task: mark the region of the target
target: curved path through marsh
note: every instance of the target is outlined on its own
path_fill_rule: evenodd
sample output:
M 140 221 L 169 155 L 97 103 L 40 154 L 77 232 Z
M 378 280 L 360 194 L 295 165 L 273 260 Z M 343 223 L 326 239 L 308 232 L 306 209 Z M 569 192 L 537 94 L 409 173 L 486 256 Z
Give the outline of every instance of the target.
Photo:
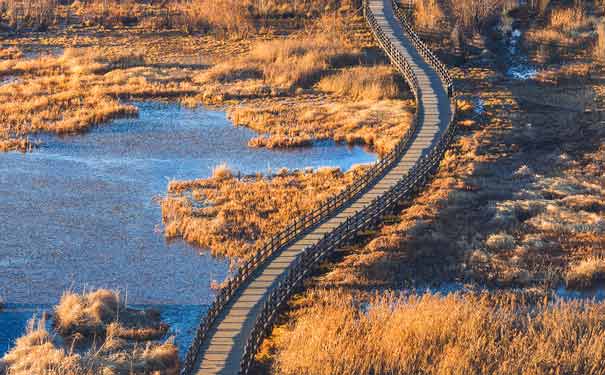
M 239 373 L 246 347 L 267 297 L 285 276 L 288 270 L 305 248 L 314 245 L 323 237 L 362 209 L 397 185 L 422 158 L 428 155 L 437 144 L 450 123 L 452 114 L 450 99 L 438 72 L 421 56 L 395 15 L 391 0 L 368 0 L 367 12 L 371 12 L 380 30 L 407 62 L 415 75 L 418 87 L 417 98 L 417 117 L 416 130 L 405 155 L 401 156 L 379 180 L 374 182 L 366 191 L 350 201 L 334 215 L 282 249 L 263 264 L 259 266 L 249 278 L 235 293 L 213 322 L 198 350 L 193 373 L 234 375 Z M 187 368 L 183 373 L 189 373 Z

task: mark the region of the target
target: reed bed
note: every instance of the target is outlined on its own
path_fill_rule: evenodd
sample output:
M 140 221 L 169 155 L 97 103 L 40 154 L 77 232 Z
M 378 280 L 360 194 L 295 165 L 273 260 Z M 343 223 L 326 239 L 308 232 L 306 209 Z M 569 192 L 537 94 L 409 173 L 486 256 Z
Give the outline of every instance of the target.
M 389 152 L 412 124 L 414 105 L 413 101 L 392 100 L 368 101 L 326 103 L 313 99 L 307 101 L 303 99 L 294 107 L 288 100 L 267 105 L 260 105 L 256 108 L 246 107 L 236 107 L 228 111 L 228 116 L 235 124 L 244 125 L 262 134 L 252 139 L 248 145 L 255 147 L 286 147 L 293 144 L 306 145 L 317 140 L 333 140 L 340 143 L 367 145 L 380 154 Z
M 433 294 L 398 296 L 391 293 L 377 294 L 368 298 L 359 298 L 346 291 L 313 289 L 306 294 L 291 323 L 279 328 L 274 345 L 275 355 L 274 372 L 281 374 L 329 375 L 334 374 L 490 374 L 601 374 L 605 348 L 602 343 L 605 336 L 605 304 L 594 302 L 572 302 L 554 299 L 538 301 L 533 297 L 515 293 L 456 293 L 445 296 Z
M 572 112 L 570 108 L 593 108 L 598 97 L 582 99 L 587 86 L 603 87 L 602 78 L 595 77 L 580 81 L 573 79 L 560 81 L 557 86 L 544 83 L 526 82 L 513 93 L 504 88 L 483 84 L 481 97 L 484 113 L 479 117 L 473 108 L 473 102 L 460 102 L 460 124 L 466 124 L 457 143 L 446 153 L 439 172 L 425 190 L 398 215 L 388 220 L 375 236 L 366 238 L 325 275 L 325 281 L 337 285 L 356 287 L 385 286 L 453 278 L 495 286 L 567 285 L 571 288 L 586 288 L 598 285 L 602 279 L 599 261 L 605 252 L 605 190 L 602 170 L 605 160 L 602 143 L 605 133 L 592 112 Z M 518 101 L 526 97 L 549 104 L 550 114 L 524 107 L 520 110 Z M 473 69 L 467 74 L 481 80 L 488 80 L 491 72 L 483 69 Z
M 550 10 L 546 27 L 533 29 L 528 32 L 526 36 L 527 41 L 531 43 L 539 43 L 545 45 L 561 46 L 586 45 L 594 45 L 595 43 L 595 38 L 594 34 L 597 29 L 597 20 L 592 16 L 588 16 L 583 5 L 579 4 L 573 7 L 560 7 Z M 597 53 L 597 46 L 595 45 L 595 53 Z
M 25 59 L 18 42 L 4 52 L 0 61 L 0 77 L 7 77 L 8 81 L 0 86 L 0 151 L 16 150 L 27 151 L 36 146 L 36 133 L 45 132 L 64 134 L 79 133 L 115 118 L 137 116 L 137 108 L 126 103 L 130 100 L 174 100 L 189 106 L 204 104 L 227 105 L 232 119 L 259 132 L 259 136 L 250 142 L 250 146 L 271 148 L 309 146 L 316 140 L 333 139 L 339 142 L 363 143 L 382 153 L 387 152 L 410 124 L 412 108 L 411 100 L 399 101 L 394 97 L 407 93 L 393 71 L 384 65 L 367 66 L 368 53 L 360 50 L 368 45 L 363 40 L 371 39 L 360 16 L 325 10 L 310 20 L 305 29 L 299 29 L 286 37 L 263 36 L 256 39 L 221 41 L 214 37 L 168 36 L 149 37 L 144 34 L 116 31 L 100 37 L 86 34 L 71 42 L 60 37 L 45 40 L 31 39 L 28 43 L 60 44 L 66 47 L 62 56 L 44 55 Z M 208 61 L 220 61 L 216 64 L 174 64 L 193 51 L 208 54 Z M 349 82 L 353 74 L 363 75 L 363 81 L 348 84 L 345 89 L 334 90 L 337 85 Z M 87 48 L 72 47 L 76 42 L 93 47 Z M 293 116 L 306 115 L 301 123 Z M 270 119 L 270 123 L 261 124 L 262 119 Z M 349 30 L 355 30 L 355 37 L 351 37 Z M 377 103 L 372 101 L 376 98 L 383 98 Z M 166 44 L 165 50 L 157 47 Z M 73 4 L 74 9 L 83 4 Z M 226 60 L 221 55 L 232 56 Z
M 164 233 L 167 238 L 180 237 L 189 242 L 210 250 L 214 254 L 247 258 L 265 241 L 301 215 L 314 209 L 323 201 L 340 191 L 362 173 L 364 167 L 357 167 L 345 173 L 333 168 L 323 168 L 316 171 L 299 171 L 290 172 L 284 169 L 273 176 L 258 175 L 239 179 L 230 172 L 226 172 L 223 167 L 210 178 L 190 181 L 172 181 L 168 187 L 168 195 L 161 200 L 163 222 L 165 226 Z
M 353 7 L 353 2 L 348 0 L 341 1 L 337 0 L 304 1 L 268 0 L 261 1 L 249 0 L 242 1 L 232 0 L 170 0 L 159 3 L 140 1 L 102 0 L 78 0 L 66 2 L 58 2 L 54 0 L 28 0 L 23 2 L 14 0 L 1 0 L 0 5 L 0 22 L 4 21 L 8 27 L 17 32 L 44 31 L 52 27 L 59 27 L 72 24 L 80 24 L 87 27 L 115 28 L 137 26 L 152 31 L 176 29 L 191 33 L 211 33 L 221 37 L 234 38 L 245 38 L 257 32 L 258 24 L 264 24 L 263 20 L 277 18 L 300 18 L 305 19 L 315 17 L 327 11 L 350 11 Z
M 402 88 L 403 84 L 398 77 L 397 73 L 392 67 L 384 65 L 379 65 L 370 67 L 364 66 L 345 69 L 336 74 L 327 76 L 321 79 L 318 83 L 318 87 L 321 91 L 335 94 L 359 101 L 364 100 L 369 100 L 376 101 L 386 99 L 394 99 L 401 98 L 405 92 Z
M 290 38 L 257 43 L 247 55 L 232 60 L 228 60 L 213 67 L 208 71 L 201 74 L 197 80 L 202 83 L 235 81 L 250 78 L 261 78 L 266 83 L 276 87 L 288 90 L 308 87 L 314 83 L 331 68 L 354 63 L 361 58 L 360 52 L 347 45 L 334 33 L 320 33 L 298 38 Z
M 64 295 L 55 309 L 55 318 L 53 322 L 58 336 L 48 332 L 44 318 L 30 321 L 25 335 L 18 339 L 15 345 L 0 361 L 0 368 L 8 375 L 67 375 L 122 374 L 140 375 L 154 373 L 177 374 L 179 366 L 178 351 L 171 338 L 165 342 L 157 342 L 166 334 L 168 326 L 161 322 L 158 312 L 151 310 L 136 310 L 128 308 L 118 293 L 102 289 L 81 295 L 69 292 Z
M 18 149 L 25 152 L 31 145 L 27 138 L 39 132 L 65 134 L 82 132 L 95 125 L 101 124 L 115 118 L 137 116 L 137 107 L 121 102 L 121 98 L 138 99 L 177 97 L 191 92 L 193 86 L 181 80 L 171 81 L 163 78 L 164 73 L 158 69 L 144 67 L 144 59 L 139 55 L 125 53 L 109 54 L 91 49 L 66 49 L 62 56 L 45 56 L 30 60 L 7 60 L 0 62 L 0 75 L 10 75 L 19 76 L 19 80 L 0 86 L 0 141 L 4 150 Z
M 441 7 L 438 1 L 434 0 L 418 0 L 415 2 L 414 15 L 414 20 L 416 26 L 422 29 L 435 29 L 445 20 L 445 16 Z
M 605 62 L 605 22 L 603 21 L 598 24 L 598 25 L 596 29 L 597 33 L 597 41 L 595 49 L 595 55 L 601 62 Z

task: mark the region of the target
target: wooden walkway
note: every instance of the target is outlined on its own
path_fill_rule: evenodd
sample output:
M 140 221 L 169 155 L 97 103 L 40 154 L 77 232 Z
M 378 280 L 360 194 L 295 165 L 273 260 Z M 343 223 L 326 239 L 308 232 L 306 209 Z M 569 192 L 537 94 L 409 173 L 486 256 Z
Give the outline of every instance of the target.
M 298 255 L 307 247 L 312 245 L 378 196 L 384 194 L 406 175 L 409 170 L 438 143 L 442 133 L 449 125 L 451 113 L 450 99 L 437 72 L 420 55 L 408 38 L 394 13 L 391 0 L 368 0 L 370 9 L 383 32 L 400 51 L 415 73 L 419 88 L 417 108 L 418 114 L 417 130 L 406 154 L 378 181 L 367 191 L 333 217 L 318 226 L 291 245 L 270 259 L 256 270 L 247 284 L 243 285 L 219 315 L 202 344 L 193 373 L 235 375 L 239 373 L 241 360 L 247 342 L 266 297 L 276 285 Z

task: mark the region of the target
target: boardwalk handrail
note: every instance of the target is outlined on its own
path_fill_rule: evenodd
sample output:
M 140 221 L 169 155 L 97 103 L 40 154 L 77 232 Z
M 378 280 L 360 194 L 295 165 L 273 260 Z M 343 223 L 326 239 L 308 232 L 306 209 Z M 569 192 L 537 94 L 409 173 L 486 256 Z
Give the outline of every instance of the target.
M 364 192 L 384 175 L 406 152 L 417 129 L 417 120 L 412 125 L 394 148 L 339 194 L 323 202 L 314 210 L 295 220 L 265 243 L 254 255 L 241 264 L 236 273 L 217 294 L 205 317 L 201 320 L 194 338 L 185 358 L 181 372 L 182 375 L 189 375 L 192 371 L 199 354 L 201 346 L 220 313 L 231 300 L 239 288 L 249 280 L 252 273 L 269 258 L 289 245 L 313 228 L 331 217 Z M 367 8 L 367 2 L 364 0 L 364 13 L 372 31 L 393 64 L 404 76 L 417 101 L 419 89 L 416 77 L 408 62 L 386 37 Z M 242 373 L 246 373 L 263 334 L 259 330 L 271 323 L 275 313 L 283 301 L 275 305 L 275 290 L 267 300 L 247 344 L 241 363 Z M 310 255 L 311 250 L 318 254 L 326 254 L 325 249 L 317 253 L 317 245 L 305 250 L 297 259 L 295 265 L 289 269 L 288 275 L 292 274 Z M 451 87 L 451 79 L 444 67 L 440 72 L 440 76 L 447 87 Z M 421 54 L 429 61 L 425 54 L 433 54 L 426 48 L 416 47 L 419 51 L 426 50 Z M 342 224 L 333 233 L 342 233 Z M 279 293 L 282 297 L 288 295 L 292 289 L 287 286 L 288 294 Z M 417 40 L 413 44 L 424 45 L 416 35 Z M 355 222 L 357 215 L 351 220 L 347 220 L 345 224 Z M 297 279 L 294 284 L 287 284 L 295 287 L 301 279 Z M 278 289 L 282 291 L 286 284 L 280 284 Z M 265 312 L 269 310 L 274 311 L 269 316 Z M 398 16 L 406 25 L 405 19 Z M 325 238 L 319 244 L 325 243 Z M 416 111 L 416 118 L 420 114 Z M 448 93 L 453 93 L 448 88 Z M 373 207 L 374 203 L 367 207 Z M 366 212 L 367 208 L 361 211 Z
M 435 172 L 456 131 L 454 120 L 456 110 L 453 80 L 445 67 L 416 34 L 396 1 L 392 0 L 395 14 L 402 24 L 411 41 L 428 64 L 432 66 L 438 74 L 444 87 L 451 99 L 452 110 L 448 125 L 437 145 L 432 149 L 428 156 L 422 158 L 416 164 L 396 185 L 384 194 L 376 198 L 369 204 L 327 234 L 317 243 L 304 249 L 289 268 L 278 284 L 267 297 L 248 339 L 240 364 L 240 375 L 246 375 L 262 341 L 271 328 L 279 310 L 314 267 L 341 244 L 354 236 L 358 232 L 378 223 L 384 214 L 403 199 L 410 198 L 427 180 L 431 174 Z M 392 62 L 405 77 L 417 100 L 419 95 L 417 80 L 409 64 L 392 44 L 380 27 L 366 0 L 364 0 L 363 7 L 366 20 L 375 37 Z
M 214 323 L 217 317 L 229 302 L 235 293 L 249 278 L 252 273 L 271 256 L 287 246 L 314 227 L 328 219 L 365 191 L 383 176 L 386 171 L 404 155 L 411 143 L 412 138 L 416 131 L 417 120 L 410 127 L 394 148 L 345 189 L 336 195 L 322 202 L 317 208 L 293 221 L 286 228 L 270 238 L 255 254 L 240 265 L 236 273 L 218 293 L 203 319 L 201 320 L 184 360 L 181 375 L 189 375 L 193 369 L 201 346 L 208 332 Z M 397 50 L 390 46 L 392 53 L 389 57 L 392 61 L 396 61 L 395 65 L 405 77 L 414 95 L 418 92 L 417 81 L 408 63 Z

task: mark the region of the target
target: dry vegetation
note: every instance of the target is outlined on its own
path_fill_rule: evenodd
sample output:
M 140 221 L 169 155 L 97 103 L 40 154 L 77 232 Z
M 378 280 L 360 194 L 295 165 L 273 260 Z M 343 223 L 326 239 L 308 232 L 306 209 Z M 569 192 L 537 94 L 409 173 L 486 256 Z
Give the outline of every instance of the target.
M 222 166 L 214 170 L 214 175 L 209 179 L 189 181 L 173 181 L 168 186 L 169 195 L 161 201 L 162 213 L 165 229 L 165 234 L 167 238 L 181 237 L 187 241 L 211 250 L 213 254 L 243 257 L 247 257 L 272 235 L 276 233 L 302 214 L 310 211 L 321 202 L 340 191 L 363 171 L 362 167 L 353 168 L 350 172 L 343 173 L 338 169 L 324 168 L 317 171 L 291 172 L 284 170 L 274 176 L 268 177 L 260 175 L 237 179 L 226 167 Z
M 361 373 L 492 374 L 602 374 L 605 303 L 600 302 L 569 302 L 555 297 L 544 286 L 554 286 L 563 281 L 571 288 L 593 287 L 605 276 L 604 185 L 605 149 L 601 146 L 605 134 L 601 126 L 585 121 L 585 114 L 576 114 L 563 119 L 558 111 L 545 119 L 543 113 L 524 113 L 508 88 L 488 83 L 493 71 L 467 68 L 467 81 L 461 88 L 480 86 L 486 114 L 484 119 L 476 117 L 467 101 L 459 106 L 466 111 L 461 120 L 465 128 L 428 188 L 397 217 L 391 217 L 377 233 L 365 233 L 349 251 L 336 257 L 308 285 L 310 290 L 291 299 L 289 311 L 257 355 L 257 367 L 278 374 L 357 374 Z M 381 290 L 409 285 L 424 285 L 453 279 L 497 287 L 520 286 L 523 292 L 488 290 L 451 293 L 444 296 L 429 292 L 400 295 Z M 541 90 L 541 96 L 553 88 L 549 86 Z
M 392 100 L 347 102 L 326 103 L 313 97 L 295 99 L 296 104 L 291 100 L 283 100 L 255 108 L 251 107 L 236 107 L 229 110 L 229 117 L 236 124 L 247 126 L 263 134 L 252 139 L 249 144 L 254 147 L 264 147 L 268 148 L 307 145 L 316 140 L 331 139 L 337 142 L 345 142 L 349 144 L 364 144 L 381 154 L 391 150 L 413 121 L 413 101 Z
M 605 21 L 602 21 L 598 24 L 597 29 L 597 43 L 595 49 L 595 57 L 601 61 L 601 62 L 605 61 Z
M 420 0 L 415 2 L 414 15 L 415 25 L 422 29 L 436 29 L 441 23 L 444 19 L 445 16 L 438 1 L 436 0 Z
M 276 330 L 272 349 L 277 351 L 273 373 L 313 375 L 346 374 L 512 374 L 601 374 L 605 348 L 602 344 L 605 333 L 605 304 L 592 302 L 537 301 L 535 296 L 513 293 L 451 294 L 446 297 L 432 294 L 401 296 L 391 294 L 360 297 L 341 290 L 327 291 L 311 291 L 295 302 L 294 323 Z
M 361 17 L 353 13 L 348 2 L 301 2 L 262 2 L 248 8 L 257 24 L 260 13 L 268 17 L 275 11 L 282 15 L 311 17 L 300 27 L 294 22 L 291 30 L 277 24 L 266 23 L 263 32 L 235 40 L 221 40 L 214 36 L 159 33 L 150 36 L 143 30 L 131 27 L 117 27 L 113 30 L 91 33 L 89 29 L 65 35 L 60 32 L 5 40 L 0 60 L 0 151 L 29 150 L 37 144 L 36 132 L 64 133 L 81 132 L 116 117 L 137 115 L 136 108 L 128 104 L 127 100 L 177 100 L 186 105 L 227 105 L 233 119 L 262 133 L 249 144 L 256 147 L 286 147 L 308 145 L 317 140 L 329 139 L 370 145 L 380 152 L 386 152 L 409 125 L 413 108 L 410 100 L 399 99 L 407 90 L 392 68 L 382 64 Z M 102 7 L 129 15 L 128 7 L 154 7 L 134 2 L 121 2 L 115 8 L 108 2 L 92 2 L 90 7 Z M 212 7 L 226 6 L 229 2 L 212 2 Z M 71 11 L 85 4 L 75 3 L 70 6 Z M 275 37 L 274 32 L 287 33 L 286 37 Z M 204 1 L 178 4 L 201 5 Z M 63 55 L 55 52 L 64 47 Z M 350 80 L 354 75 L 361 80 Z
M 584 108 L 581 92 L 586 88 L 573 80 L 566 86 L 525 82 L 511 89 L 486 83 L 480 85 L 487 123 L 481 124 L 470 111 L 470 118 L 459 121 L 467 129 L 443 161 L 438 175 L 422 194 L 402 212 L 398 219 L 382 228 L 377 236 L 357 252 L 347 257 L 325 277 L 337 284 L 358 286 L 375 285 L 398 285 L 416 280 L 433 280 L 438 274 L 445 279 L 454 278 L 502 286 L 556 284 L 567 279 L 570 286 L 580 286 L 600 279 L 578 271 L 568 271 L 573 265 L 591 257 L 601 257 L 605 250 L 605 193 L 603 175 L 605 152 L 602 145 L 605 134 L 598 112 L 571 112 L 569 108 Z M 472 75 L 472 82 L 481 81 L 494 74 L 484 69 L 466 72 Z M 577 282 L 578 277 L 585 277 L 587 282 Z
M 570 289 L 600 288 L 605 278 L 605 170 L 604 125 L 605 74 L 592 60 L 546 69 L 534 80 L 517 83 L 504 79 L 502 74 L 470 61 L 462 68 L 454 68 L 464 99 L 459 102 L 461 130 L 454 145 L 447 153 L 436 176 L 414 201 L 402 202 L 403 211 L 399 215 L 387 217 L 379 230 L 364 232 L 347 251 L 334 255 L 331 264 L 323 264 L 316 277 L 306 284 L 308 291 L 291 299 L 290 308 L 256 357 L 259 369 L 281 374 L 357 374 L 361 373 L 492 374 L 602 374 L 603 345 L 603 302 L 570 302 L 555 297 L 551 289 L 563 285 Z M 402 296 L 383 290 L 440 284 L 446 281 L 469 283 L 483 292 L 467 291 L 445 295 L 410 292 Z M 589 16 L 582 20 L 575 13 L 553 15 L 553 7 L 538 1 L 549 26 L 565 33 L 592 25 Z
M 54 324 L 60 337 L 56 337 L 47 331 L 44 319 L 31 321 L 25 335 L 17 340 L 16 344 L 0 361 L 0 367 L 4 369 L 8 375 L 44 375 L 149 374 L 153 373 L 178 374 L 178 350 L 170 340 L 164 343 L 150 341 L 163 337 L 167 331 L 167 326 L 161 322 L 159 314 L 152 310 L 139 311 L 127 308 L 118 294 L 107 290 L 99 290 L 83 295 L 65 293 L 55 311 Z
M 358 43 L 343 36 L 350 34 L 341 18 L 325 17 L 319 21 L 322 31 L 311 30 L 297 37 L 260 43 L 252 47 L 250 53 L 218 64 L 197 76 L 194 80 L 205 87 L 204 93 L 192 100 L 213 103 L 235 98 L 247 98 L 247 102 L 229 109 L 230 118 L 237 124 L 251 128 L 263 134 L 249 142 L 253 147 L 287 147 L 309 145 L 315 140 L 332 139 L 338 142 L 363 143 L 382 153 L 388 151 L 408 128 L 412 119 L 413 103 L 409 100 L 401 100 L 404 85 L 391 67 L 385 65 L 357 66 L 369 59 L 366 52 L 362 52 Z M 363 28 L 357 18 L 353 24 Z
M 310 18 L 327 11 L 348 10 L 353 5 L 347 0 L 303 0 L 294 2 L 285 0 L 169 0 L 158 3 L 132 0 L 77 0 L 58 2 L 54 0 L 1 0 L 0 5 L 0 20 L 2 28 L 14 32 L 45 31 L 50 28 L 68 25 L 100 26 L 106 28 L 125 26 L 136 26 L 155 31 L 179 29 L 188 32 L 200 32 L 213 33 L 222 37 L 246 37 L 258 31 L 259 19 L 279 17 L 295 17 Z
M 137 110 L 134 106 L 122 103 L 118 98 L 156 98 L 176 96 L 190 92 L 190 85 L 174 76 L 174 72 L 146 67 L 142 56 L 133 54 L 85 49 L 66 49 L 62 56 L 46 56 L 31 60 L 11 59 L 0 62 L 0 76 L 14 76 L 20 79 L 0 86 L 0 150 L 22 149 L 29 147 L 28 136 L 37 132 L 66 133 L 80 132 L 116 117 L 136 116 Z
M 414 0 L 414 20 L 417 27 L 422 30 L 441 32 L 447 29 L 448 24 L 452 27 L 457 26 L 460 32 L 464 33 L 471 36 L 476 32 L 481 31 L 492 22 L 502 10 L 506 0 L 447 0 L 443 1 L 431 0 Z
M 596 19 L 587 15 L 585 9 L 579 5 L 578 6 L 569 8 L 554 8 L 549 12 L 547 24 L 545 27 L 533 30 L 527 35 L 528 41 L 536 43 L 563 45 L 572 45 L 575 43 L 580 43 L 585 45 L 593 43 L 593 34 L 596 24 Z

